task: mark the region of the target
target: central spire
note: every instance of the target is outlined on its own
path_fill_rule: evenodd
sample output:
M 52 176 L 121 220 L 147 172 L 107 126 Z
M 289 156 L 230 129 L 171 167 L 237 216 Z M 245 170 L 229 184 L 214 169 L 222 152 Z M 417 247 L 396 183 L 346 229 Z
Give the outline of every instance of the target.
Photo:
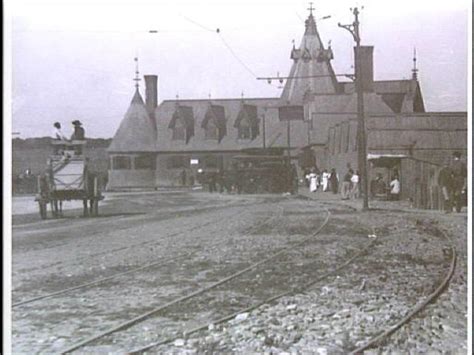
M 316 9 L 312 6 L 313 4 L 314 3 L 310 2 L 310 7 L 307 9 L 311 12 L 310 13 L 307 20 L 305 22 L 305 27 L 306 27 L 305 31 L 305 35 L 316 35 L 317 33 L 316 23 L 313 16 L 313 10 L 315 10 Z
M 305 95 L 309 98 L 309 93 L 314 94 L 335 94 L 338 89 L 338 83 L 330 62 L 333 58 L 333 53 L 330 45 L 326 50 L 324 47 L 317 29 L 313 11 L 312 3 L 310 3 L 309 11 L 309 15 L 305 23 L 305 31 L 299 48 L 295 48 L 295 43 L 293 42 L 290 58 L 293 59 L 293 64 L 282 92 L 281 99 L 296 104 L 303 103 Z M 324 17 L 329 19 L 329 16 Z

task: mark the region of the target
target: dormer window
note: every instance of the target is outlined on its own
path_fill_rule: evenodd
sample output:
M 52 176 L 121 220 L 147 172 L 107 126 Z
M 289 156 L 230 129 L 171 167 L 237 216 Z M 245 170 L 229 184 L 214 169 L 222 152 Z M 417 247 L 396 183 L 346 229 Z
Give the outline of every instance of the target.
M 259 134 L 259 122 L 257 112 L 257 107 L 252 105 L 248 105 L 242 104 L 240 111 L 234 124 L 234 126 L 238 131 L 238 139 L 247 139 L 252 140 L 256 138 Z
M 213 105 L 210 104 L 206 113 L 203 121 L 201 126 L 205 131 L 205 138 L 211 140 L 217 140 L 219 143 L 226 134 L 226 125 L 225 110 L 223 106 Z
M 187 144 L 193 135 L 194 137 L 194 120 L 193 111 L 192 107 L 177 105 L 169 125 L 168 128 L 172 130 L 172 139 L 185 141 Z
M 217 126 L 216 126 L 214 122 L 208 122 L 207 126 L 205 129 L 205 138 L 208 139 L 218 140 L 219 136 L 219 130 Z
M 185 140 L 186 135 L 185 133 L 185 129 L 184 125 L 180 122 L 177 122 L 172 132 L 172 139 L 175 140 Z
M 240 124 L 238 128 L 238 138 L 241 139 L 250 139 L 251 137 L 251 127 L 249 122 L 248 119 L 243 119 L 240 123 Z

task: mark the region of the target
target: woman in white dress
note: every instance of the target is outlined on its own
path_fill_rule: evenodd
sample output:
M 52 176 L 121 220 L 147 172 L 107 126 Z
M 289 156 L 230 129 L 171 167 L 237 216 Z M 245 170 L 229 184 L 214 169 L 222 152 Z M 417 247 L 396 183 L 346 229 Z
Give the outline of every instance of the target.
M 324 192 L 328 190 L 329 184 L 329 180 L 330 174 L 326 171 L 328 170 L 323 170 L 321 177 L 321 180 L 322 188 Z
M 318 176 L 313 169 L 309 175 L 310 186 L 309 187 L 310 192 L 316 192 L 318 187 Z

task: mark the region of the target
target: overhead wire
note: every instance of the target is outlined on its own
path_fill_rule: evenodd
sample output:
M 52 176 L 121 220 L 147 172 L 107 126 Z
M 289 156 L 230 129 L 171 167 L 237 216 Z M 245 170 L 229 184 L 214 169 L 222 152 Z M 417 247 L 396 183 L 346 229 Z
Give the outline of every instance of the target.
M 255 79 L 257 79 L 257 75 L 255 73 L 240 57 L 233 49 L 229 43 L 225 39 L 220 28 L 218 26 L 215 30 L 208 27 L 182 14 L 180 15 L 189 22 L 208 32 L 216 33 L 222 42 L 225 47 L 239 64 Z M 271 83 L 269 84 L 275 88 L 276 87 Z M 279 89 L 281 88 L 278 85 L 276 88 Z

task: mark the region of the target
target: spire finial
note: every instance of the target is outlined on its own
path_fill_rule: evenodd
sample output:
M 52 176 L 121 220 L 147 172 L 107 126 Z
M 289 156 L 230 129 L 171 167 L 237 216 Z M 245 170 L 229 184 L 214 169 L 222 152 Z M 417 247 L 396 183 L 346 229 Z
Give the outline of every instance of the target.
M 135 67 L 135 78 L 133 79 L 136 83 L 135 84 L 136 89 L 138 90 L 139 86 L 139 81 L 141 80 L 139 76 L 138 58 L 138 56 L 135 56 L 134 60 L 136 64 Z
M 313 14 L 313 10 L 314 10 L 316 9 L 312 6 L 313 4 L 313 2 L 309 2 L 310 6 L 307 10 L 311 11 L 310 12 L 310 18 Z
M 413 80 L 417 80 L 417 74 L 418 70 L 416 64 L 417 64 L 416 51 L 416 47 L 414 47 L 413 61 L 412 78 Z

